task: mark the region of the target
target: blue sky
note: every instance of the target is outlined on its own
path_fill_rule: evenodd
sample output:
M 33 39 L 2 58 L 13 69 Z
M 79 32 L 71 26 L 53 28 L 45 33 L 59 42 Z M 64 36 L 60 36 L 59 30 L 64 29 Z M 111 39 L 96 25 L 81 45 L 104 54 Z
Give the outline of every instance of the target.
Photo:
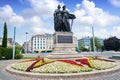
M 32 35 L 39 34 L 50 33 L 54 33 L 53 15 L 54 11 L 57 7 L 58 3 L 59 4 L 62 6 L 65 4 L 70 13 L 74 13 L 77 18 L 74 21 L 73 27 L 72 31 L 74 34 L 78 39 L 83 37 L 92 36 L 91 31 L 91 26 L 94 26 L 95 32 L 95 36 L 102 38 L 107 38 L 111 36 L 118 36 L 116 37 L 120 38 L 120 13 L 119 15 L 120 9 L 120 0 L 0 0 L 0 37 L 2 37 L 3 31 L 3 26 L 4 22 L 7 22 L 8 30 L 8 37 L 13 37 L 13 28 L 16 27 L 16 41 L 21 44 L 26 41 L 25 36 L 25 32 L 28 32 L 28 39 L 30 39 Z

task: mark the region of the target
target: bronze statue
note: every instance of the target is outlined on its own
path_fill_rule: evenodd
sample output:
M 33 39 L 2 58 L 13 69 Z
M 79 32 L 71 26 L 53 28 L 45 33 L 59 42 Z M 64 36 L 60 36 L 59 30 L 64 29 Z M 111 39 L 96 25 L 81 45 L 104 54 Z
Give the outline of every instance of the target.
M 71 32 L 71 28 L 73 23 L 73 19 L 75 19 L 76 18 L 74 14 L 70 14 L 66 9 L 66 6 L 63 6 L 63 10 L 61 12 L 60 7 L 61 9 L 60 5 L 58 5 L 58 9 L 55 10 L 54 15 L 54 28 L 56 32 Z M 69 20 L 72 19 L 71 26 Z

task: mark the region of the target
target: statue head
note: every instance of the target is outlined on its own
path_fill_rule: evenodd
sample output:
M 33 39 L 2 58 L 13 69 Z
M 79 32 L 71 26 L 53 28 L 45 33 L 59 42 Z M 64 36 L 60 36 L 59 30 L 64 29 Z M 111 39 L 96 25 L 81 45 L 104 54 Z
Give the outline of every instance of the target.
M 60 9 L 61 8 L 59 4 L 57 8 Z
M 66 8 L 65 4 L 63 7 L 63 10 L 67 9 Z

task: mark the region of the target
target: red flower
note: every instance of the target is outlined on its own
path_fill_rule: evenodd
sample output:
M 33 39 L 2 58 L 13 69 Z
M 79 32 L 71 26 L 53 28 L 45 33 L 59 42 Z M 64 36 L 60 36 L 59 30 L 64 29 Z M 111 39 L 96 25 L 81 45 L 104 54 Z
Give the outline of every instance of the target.
M 77 59 L 76 61 L 82 63 L 82 64 L 86 64 L 86 65 L 90 66 L 90 64 L 87 58 L 79 58 L 81 59 Z
M 43 59 L 37 58 L 36 61 L 27 68 L 26 71 L 28 71 L 28 72 L 34 68 L 36 68 L 50 63 L 55 62 L 53 61 L 47 62 L 43 61 L 45 59 L 41 58 Z M 40 65 L 39 63 L 41 60 L 42 62 Z M 35 65 L 38 64 L 37 66 Z
M 79 66 L 84 66 L 81 64 L 79 64 L 72 60 L 56 60 L 58 61 L 67 63 Z

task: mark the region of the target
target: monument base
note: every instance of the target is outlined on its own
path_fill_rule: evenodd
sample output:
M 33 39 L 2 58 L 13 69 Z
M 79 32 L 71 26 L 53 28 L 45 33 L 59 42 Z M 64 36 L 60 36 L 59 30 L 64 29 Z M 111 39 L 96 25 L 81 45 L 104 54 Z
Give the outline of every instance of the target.
M 55 32 L 54 35 L 54 43 L 53 52 L 48 54 L 47 56 L 46 54 L 46 58 L 51 59 L 62 59 L 77 58 L 81 56 L 77 54 L 76 49 L 76 45 L 74 44 L 73 37 L 73 33 L 71 32 Z
M 63 59 L 75 59 L 83 57 L 81 56 L 80 55 L 76 53 L 72 54 L 65 54 L 53 53 L 48 54 L 50 55 L 46 55 L 46 58 L 49 59 L 56 59 L 54 60 Z

